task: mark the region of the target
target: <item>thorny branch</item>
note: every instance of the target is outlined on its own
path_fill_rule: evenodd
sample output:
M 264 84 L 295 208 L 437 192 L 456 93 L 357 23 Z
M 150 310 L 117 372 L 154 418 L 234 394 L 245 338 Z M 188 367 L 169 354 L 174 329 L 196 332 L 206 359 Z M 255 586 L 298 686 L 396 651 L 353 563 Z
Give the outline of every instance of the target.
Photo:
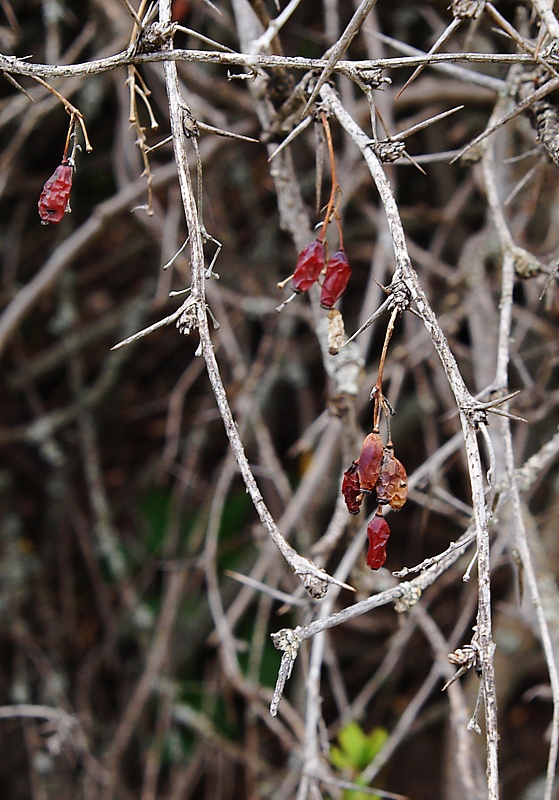
M 320 598 L 326 591 L 328 582 L 341 584 L 311 562 L 297 553 L 284 539 L 266 506 L 249 465 L 226 395 L 219 371 L 208 325 L 206 310 L 205 283 L 206 277 L 203 243 L 195 197 L 191 180 L 186 151 L 185 116 L 188 110 L 181 96 L 176 66 L 173 62 L 165 61 L 164 66 L 170 110 L 171 131 L 190 244 L 192 279 L 190 300 L 196 319 L 195 326 L 199 332 L 202 355 L 206 362 L 207 371 L 228 437 L 244 481 L 263 525 L 293 570 L 313 597 Z M 170 2 L 160 2 L 160 22 L 168 25 L 171 20 Z
M 488 516 L 485 503 L 483 475 L 476 429 L 487 424 L 485 414 L 476 410 L 476 402 L 467 390 L 453 355 L 450 350 L 444 335 L 421 287 L 416 273 L 412 268 L 397 207 L 380 162 L 370 145 L 368 138 L 358 127 L 347 113 L 329 86 L 322 89 L 322 96 L 347 132 L 359 147 L 374 179 L 386 212 L 393 243 L 397 267 L 395 275 L 403 280 L 408 288 L 442 362 L 459 409 L 469 468 L 477 542 L 479 600 L 478 611 L 478 631 L 482 672 L 484 684 L 485 714 L 487 730 L 487 769 L 489 796 L 497 798 L 499 793 L 498 782 L 497 749 L 498 735 L 496 695 L 493 662 L 494 646 L 491 627 L 491 606 Z
M 494 647 L 491 630 L 491 612 L 489 542 L 481 460 L 476 437 L 477 427 L 486 424 L 484 413 L 476 412 L 476 402 L 467 390 L 453 355 L 449 349 L 444 335 L 421 287 L 408 255 L 404 235 L 395 201 L 380 162 L 370 145 L 370 141 L 352 120 L 329 87 L 323 87 L 322 96 L 345 129 L 358 145 L 373 175 L 385 209 L 394 247 L 397 269 L 393 281 L 400 279 L 404 281 L 431 336 L 434 346 L 438 352 L 455 395 L 460 412 L 465 441 L 472 488 L 474 514 L 476 525 L 479 584 L 478 628 L 484 689 L 488 750 L 487 768 L 490 797 L 498 797 L 497 743 L 498 739 L 497 716 L 493 662 Z
M 88 76 L 103 73 L 125 66 L 147 63 L 170 62 L 203 63 L 253 68 L 271 68 L 282 67 L 301 70 L 314 70 L 327 67 L 328 63 L 325 59 L 267 55 L 249 55 L 241 53 L 225 53 L 221 51 L 177 50 L 137 54 L 132 54 L 127 50 L 115 55 L 85 63 L 65 66 L 41 64 L 32 64 L 12 56 L 0 55 L 0 70 L 11 74 L 49 79 L 59 77 Z M 460 63 L 473 64 L 516 64 L 521 63 L 532 65 L 537 63 L 531 55 L 486 54 L 462 52 L 456 53 L 423 55 L 373 59 L 364 61 L 338 61 L 332 71 L 351 78 L 363 71 L 378 69 L 393 69 L 419 66 L 424 64 L 437 65 Z

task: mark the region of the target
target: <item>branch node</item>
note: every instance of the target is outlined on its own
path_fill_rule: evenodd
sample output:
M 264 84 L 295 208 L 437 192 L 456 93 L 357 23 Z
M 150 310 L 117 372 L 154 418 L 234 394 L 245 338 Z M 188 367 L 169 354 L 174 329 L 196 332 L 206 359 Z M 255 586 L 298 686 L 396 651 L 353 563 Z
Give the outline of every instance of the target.
M 395 601 L 394 606 L 395 611 L 400 614 L 411 610 L 421 598 L 422 592 L 421 587 L 406 581 L 400 584 L 400 588 L 402 593 L 400 597 Z
M 281 698 L 283 694 L 286 682 L 290 678 L 295 660 L 297 656 L 301 640 L 296 630 L 290 629 L 283 629 L 270 635 L 275 648 L 283 651 L 283 653 L 272 700 L 270 706 L 270 716 L 276 716 Z

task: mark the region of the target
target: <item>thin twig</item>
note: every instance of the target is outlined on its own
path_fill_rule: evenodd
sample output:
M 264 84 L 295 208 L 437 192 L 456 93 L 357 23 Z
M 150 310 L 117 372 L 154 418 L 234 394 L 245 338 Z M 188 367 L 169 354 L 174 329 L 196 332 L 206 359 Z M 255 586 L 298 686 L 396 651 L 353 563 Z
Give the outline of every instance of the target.
M 319 95 L 320 91 L 334 70 L 336 65 L 344 54 L 359 31 L 365 20 L 376 4 L 377 0 L 362 0 L 352 17 L 346 28 L 336 43 L 331 49 L 327 62 L 323 68 L 321 74 L 313 88 L 302 115 L 305 116 L 311 106 Z
M 186 141 L 184 123 L 185 104 L 181 97 L 176 66 L 175 62 L 167 61 L 164 66 L 175 155 L 191 250 L 192 280 L 191 295 L 195 308 L 202 354 L 206 362 L 208 375 L 227 434 L 245 484 L 264 527 L 294 571 L 312 595 L 319 597 L 324 594 L 329 583 L 341 584 L 307 559 L 299 555 L 286 541 L 280 532 L 265 503 L 249 465 L 227 398 L 220 374 L 209 330 L 206 313 L 205 290 L 206 271 L 204 265 L 203 238 L 186 153 Z M 160 0 L 160 22 L 170 23 L 170 0 Z
M 479 578 L 478 632 L 480 647 L 480 655 L 484 684 L 487 754 L 487 768 L 489 799 L 496 800 L 499 794 L 497 753 L 498 743 L 497 711 L 493 661 L 494 647 L 492 639 L 489 543 L 487 510 L 485 503 L 483 475 L 480 455 L 476 432 L 478 425 L 484 424 L 485 412 L 476 412 L 476 402 L 467 389 L 446 339 L 420 285 L 417 275 L 412 267 L 397 206 L 382 166 L 376 155 L 368 145 L 368 138 L 345 110 L 331 87 L 324 86 L 321 93 L 322 99 L 327 102 L 341 124 L 360 149 L 371 172 L 384 206 L 392 238 L 397 267 L 413 298 L 443 365 L 459 409 L 468 462 L 477 539 Z
M 71 65 L 52 65 L 37 63 L 30 64 L 26 60 L 0 54 L 0 70 L 10 74 L 49 79 L 57 77 L 71 77 L 105 73 L 123 66 L 165 62 L 205 63 L 252 68 L 280 68 L 306 70 L 324 69 L 329 60 L 261 54 L 227 53 L 218 51 L 183 50 L 177 49 L 161 52 L 131 54 L 128 49 L 111 56 Z M 360 61 L 339 60 L 332 71 L 350 78 L 362 71 L 416 67 L 424 64 L 442 68 L 458 63 L 481 64 L 536 64 L 532 56 L 520 54 L 487 54 L 471 52 L 447 53 L 429 55 L 387 37 L 378 35 L 381 39 L 398 45 L 419 54 L 407 56 Z M 461 70 L 455 74 L 461 79 L 499 91 L 503 86 L 503 80 L 471 71 Z

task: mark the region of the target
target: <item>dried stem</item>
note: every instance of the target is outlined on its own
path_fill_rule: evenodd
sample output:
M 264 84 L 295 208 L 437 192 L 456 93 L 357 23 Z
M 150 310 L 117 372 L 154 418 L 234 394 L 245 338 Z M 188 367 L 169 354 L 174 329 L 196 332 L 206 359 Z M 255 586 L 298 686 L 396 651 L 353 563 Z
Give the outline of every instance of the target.
M 187 159 L 184 117 L 188 110 L 180 94 L 176 65 L 170 61 L 164 63 L 165 76 L 169 102 L 171 126 L 175 155 L 191 250 L 192 279 L 191 296 L 195 308 L 202 355 L 205 359 L 208 375 L 227 434 L 245 484 L 264 527 L 296 574 L 311 594 L 318 597 L 325 593 L 328 583 L 340 583 L 296 552 L 282 536 L 265 503 L 249 465 L 225 392 L 214 351 L 207 320 L 205 296 L 205 271 L 202 233 Z M 170 23 L 170 0 L 160 0 L 160 22 Z
M 115 55 L 72 65 L 52 65 L 37 63 L 30 64 L 24 60 L 0 54 L 0 70 L 15 75 L 25 75 L 36 78 L 70 77 L 105 73 L 120 67 L 148 63 L 174 62 L 218 64 L 251 68 L 275 68 L 298 69 L 303 71 L 320 69 L 328 66 L 328 60 L 320 59 L 259 54 L 255 55 L 217 51 L 183 50 L 155 51 L 150 53 L 134 54 L 127 49 Z M 474 52 L 424 54 L 357 61 L 339 60 L 331 70 L 351 79 L 362 72 L 377 69 L 392 69 L 416 67 L 426 64 L 435 66 L 459 63 L 480 64 L 524 64 L 531 65 L 537 63 L 532 56 L 519 54 L 486 54 Z M 502 88 L 504 82 L 491 76 L 479 75 L 477 81 L 496 90 Z M 476 72 L 461 73 L 462 78 L 476 82 Z
M 324 86 L 321 93 L 322 99 L 327 102 L 342 126 L 358 146 L 371 172 L 384 206 L 392 238 L 397 269 L 411 294 L 443 365 L 459 409 L 466 450 L 471 487 L 477 540 L 479 601 L 478 608 L 478 629 L 481 663 L 484 685 L 486 732 L 488 789 L 491 800 L 499 796 L 497 755 L 498 747 L 498 731 L 491 620 L 490 559 L 487 509 L 485 503 L 483 475 L 480 453 L 476 433 L 478 427 L 486 424 L 484 413 L 476 412 L 476 402 L 467 389 L 446 339 L 421 287 L 408 255 L 404 234 L 397 206 L 382 166 L 372 148 L 368 147 L 368 137 L 356 124 L 340 103 L 335 93 L 329 86 Z
M 74 129 L 76 118 L 81 127 L 84 138 L 86 152 L 91 153 L 93 149 L 88 136 L 84 118 L 82 113 L 71 103 L 53 87 L 50 85 L 38 75 L 30 72 L 30 76 L 38 83 L 43 86 L 60 101 L 71 118 L 70 125 L 70 130 L 67 139 L 66 149 L 68 144 L 69 138 Z
M 328 120 L 323 111 L 320 116 L 327 142 L 329 156 L 331 173 L 331 191 L 321 231 L 317 239 L 324 243 L 326 239 L 326 232 L 332 216 L 335 212 L 336 203 L 340 193 L 340 188 L 337 180 L 335 158 L 330 128 Z M 338 221 L 340 246 L 343 250 L 343 236 L 341 226 Z

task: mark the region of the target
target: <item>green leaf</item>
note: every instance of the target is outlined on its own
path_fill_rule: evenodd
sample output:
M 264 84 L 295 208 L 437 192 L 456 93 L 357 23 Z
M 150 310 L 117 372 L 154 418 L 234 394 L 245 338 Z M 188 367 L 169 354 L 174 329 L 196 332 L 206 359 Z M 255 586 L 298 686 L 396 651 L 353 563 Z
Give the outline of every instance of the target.
M 352 770 L 354 769 L 354 765 L 351 759 L 345 751 L 338 747 L 333 746 L 330 751 L 330 760 L 333 766 L 337 768 L 338 770 L 343 771 L 351 769 Z
M 339 746 L 332 746 L 330 753 L 330 760 L 333 766 L 349 775 L 355 783 L 366 785 L 360 774 L 382 749 L 388 737 L 388 732 L 380 727 L 375 728 L 367 735 L 356 721 L 352 721 L 341 729 L 338 735 Z M 375 800 L 375 796 L 352 790 L 346 790 L 343 795 L 345 800 Z
M 363 768 L 363 758 L 367 750 L 368 740 L 366 735 L 358 723 L 353 720 L 341 729 L 338 735 L 338 741 L 350 760 L 350 762 L 355 769 L 359 770 Z
M 382 750 L 388 738 L 388 731 L 381 727 L 376 727 L 371 731 L 367 737 L 367 742 L 365 750 L 366 752 L 366 764 L 373 760 L 378 753 Z

